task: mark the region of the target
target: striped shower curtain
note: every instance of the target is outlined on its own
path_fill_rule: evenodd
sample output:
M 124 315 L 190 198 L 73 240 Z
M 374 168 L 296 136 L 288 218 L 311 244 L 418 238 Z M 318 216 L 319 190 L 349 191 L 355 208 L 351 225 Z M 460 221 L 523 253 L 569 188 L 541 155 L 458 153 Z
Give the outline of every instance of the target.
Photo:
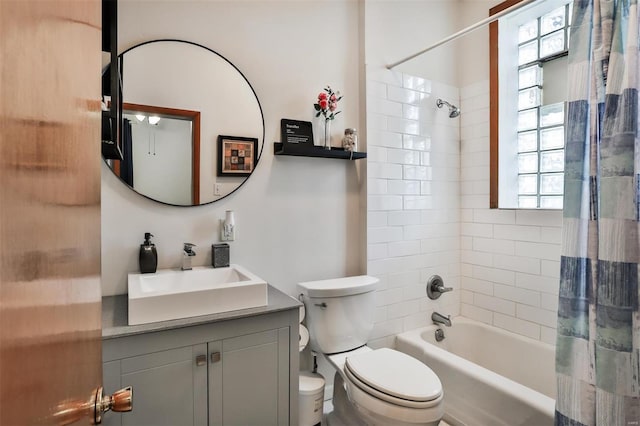
M 575 0 L 570 42 L 569 67 L 570 79 L 565 157 L 565 192 L 556 356 L 557 390 L 555 425 L 640 426 L 640 322 L 638 281 L 640 254 L 639 226 L 640 204 L 640 141 L 638 135 L 638 15 L 637 0 Z

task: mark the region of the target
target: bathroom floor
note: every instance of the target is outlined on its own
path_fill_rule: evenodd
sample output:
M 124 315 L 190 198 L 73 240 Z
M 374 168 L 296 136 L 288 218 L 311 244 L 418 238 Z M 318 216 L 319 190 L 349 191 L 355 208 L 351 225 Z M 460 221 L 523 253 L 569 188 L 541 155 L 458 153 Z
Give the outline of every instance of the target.
M 323 415 L 324 413 L 323 420 L 322 424 L 326 424 L 324 417 L 325 416 L 333 411 L 333 405 L 331 400 L 326 400 L 324 401 L 323 410 Z M 451 426 L 443 420 L 441 420 L 438 426 Z

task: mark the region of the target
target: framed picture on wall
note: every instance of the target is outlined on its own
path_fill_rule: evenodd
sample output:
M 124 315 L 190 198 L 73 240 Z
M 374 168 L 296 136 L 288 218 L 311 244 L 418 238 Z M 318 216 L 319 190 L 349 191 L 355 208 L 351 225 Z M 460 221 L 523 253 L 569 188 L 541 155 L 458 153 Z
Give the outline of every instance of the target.
M 217 176 L 231 176 L 248 177 L 252 172 L 256 165 L 257 159 L 258 139 L 245 137 L 220 135 L 218 137 L 218 153 Z

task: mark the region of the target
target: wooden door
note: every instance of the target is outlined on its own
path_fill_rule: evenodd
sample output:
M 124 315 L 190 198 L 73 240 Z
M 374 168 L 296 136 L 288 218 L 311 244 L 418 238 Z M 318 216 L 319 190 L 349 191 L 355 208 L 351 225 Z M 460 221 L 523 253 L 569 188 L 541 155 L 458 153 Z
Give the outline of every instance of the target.
M 101 382 L 100 195 L 100 138 L 101 4 L 98 0 L 69 1 L 53 0 L 1 0 L 0 5 L 0 425 L 69 423 L 74 417 L 64 408 L 81 407 L 87 416 L 91 408 L 73 403 L 87 402 Z

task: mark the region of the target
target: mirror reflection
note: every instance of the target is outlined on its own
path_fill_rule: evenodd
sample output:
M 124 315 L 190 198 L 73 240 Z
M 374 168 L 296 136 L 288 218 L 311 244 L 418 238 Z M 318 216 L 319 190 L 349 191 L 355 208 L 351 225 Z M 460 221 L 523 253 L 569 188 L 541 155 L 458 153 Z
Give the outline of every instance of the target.
M 159 40 L 141 44 L 126 51 L 120 56 L 122 66 L 123 130 L 121 144 L 124 160 L 106 160 L 112 171 L 128 186 L 145 197 L 170 205 L 189 206 L 210 203 L 226 196 L 238 189 L 250 176 L 217 173 L 225 160 L 220 154 L 221 136 L 243 139 L 258 140 L 256 160 L 261 156 L 264 140 L 264 122 L 260 104 L 250 84 L 237 68 L 217 53 L 194 43 L 174 40 Z
M 126 184 L 150 198 L 158 200 L 170 200 L 171 204 L 184 205 L 200 205 L 200 162 L 196 161 L 200 155 L 200 112 L 124 103 L 123 108 L 123 160 L 118 171 L 115 164 L 113 170 Z M 135 168 L 132 166 L 135 157 Z

